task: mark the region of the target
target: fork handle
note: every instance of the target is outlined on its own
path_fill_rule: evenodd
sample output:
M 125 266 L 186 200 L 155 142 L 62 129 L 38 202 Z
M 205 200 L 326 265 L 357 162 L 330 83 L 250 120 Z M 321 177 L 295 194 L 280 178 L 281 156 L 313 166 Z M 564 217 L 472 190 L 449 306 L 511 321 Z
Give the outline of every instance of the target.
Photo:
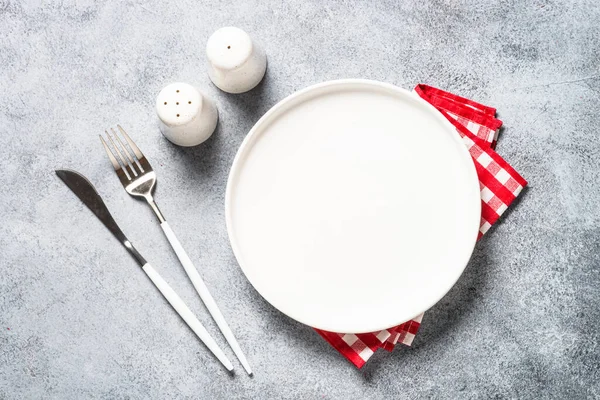
M 248 374 L 251 375 L 252 371 L 249 364 L 238 343 L 232 331 L 228 325 L 223 315 L 219 309 L 215 301 L 191 260 L 167 222 L 165 221 L 161 223 L 162 229 L 180 261 L 185 271 L 202 300 L 216 323 L 242 365 Z
M 142 268 L 160 292 L 186 323 L 200 339 L 225 367 L 228 371 L 232 371 L 233 367 L 231 363 L 201 323 L 178 295 L 148 262 Z

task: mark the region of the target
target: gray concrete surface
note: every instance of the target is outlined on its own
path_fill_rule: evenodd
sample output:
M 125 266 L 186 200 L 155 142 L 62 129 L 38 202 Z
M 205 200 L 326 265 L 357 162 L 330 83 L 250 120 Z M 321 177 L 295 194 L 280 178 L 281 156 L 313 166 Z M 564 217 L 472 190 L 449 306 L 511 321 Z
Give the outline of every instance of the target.
M 205 399 L 600 398 L 600 291 L 600 141 L 598 137 L 600 81 L 600 7 L 596 1 L 358 1 L 183 1 L 0 0 L 0 211 L 0 399 L 83 399 L 200 398 Z M 241 273 L 229 246 L 224 219 L 224 192 L 228 170 L 237 149 L 248 130 L 264 112 L 291 92 L 317 82 L 344 77 L 371 78 L 409 88 L 420 82 L 444 88 L 497 107 L 505 126 L 497 150 L 530 181 L 530 188 L 477 246 L 471 262 L 456 287 L 426 315 L 414 346 L 376 354 L 363 369 L 358 371 L 309 328 L 283 316 L 260 298 Z M 79 169 L 94 182 L 125 231 L 188 302 L 211 332 L 217 332 L 168 245 L 149 208 L 125 195 L 106 160 L 96 135 L 118 122 L 127 128 L 151 160 L 160 177 L 156 199 L 198 266 L 239 338 L 256 372 L 252 379 L 244 375 L 236 360 L 237 376 L 227 375 L 166 304 L 126 252 L 52 173 L 56 167 Z M 269 56 L 268 76 L 261 86 L 245 95 L 222 94 L 210 83 L 204 65 L 204 45 L 211 32 L 224 25 L 241 26 L 263 42 Z M 202 147 L 184 149 L 171 145 L 158 133 L 152 101 L 163 84 L 182 80 L 198 86 L 217 101 L 221 118 L 217 133 Z

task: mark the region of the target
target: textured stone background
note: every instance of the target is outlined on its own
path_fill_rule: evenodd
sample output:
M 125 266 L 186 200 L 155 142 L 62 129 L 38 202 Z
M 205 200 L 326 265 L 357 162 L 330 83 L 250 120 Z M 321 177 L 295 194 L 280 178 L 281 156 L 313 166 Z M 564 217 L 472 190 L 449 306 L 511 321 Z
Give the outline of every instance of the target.
M 595 0 L 421 1 L 183 1 L 0 0 L 0 215 L 0 399 L 49 398 L 275 398 L 598 398 L 600 394 L 600 200 L 600 141 L 598 137 L 600 80 L 600 7 Z M 224 220 L 224 190 L 229 166 L 245 134 L 264 112 L 293 91 L 318 82 L 349 76 L 387 81 L 408 89 L 418 82 L 432 84 L 497 107 L 505 126 L 498 149 L 531 183 L 527 191 L 478 245 L 464 276 L 446 297 L 427 314 L 413 347 L 377 353 L 361 371 L 355 369 L 309 328 L 285 317 L 262 300 L 243 276 L 230 250 Z M 55 167 L 77 168 L 94 182 L 125 231 L 190 305 L 212 332 L 217 332 L 147 206 L 126 196 L 110 168 L 96 135 L 118 123 L 129 129 L 160 175 L 156 199 L 187 248 L 229 320 L 257 374 L 247 378 L 228 349 L 239 373 L 230 378 L 173 312 L 124 250 L 54 175 Z M 204 44 L 213 31 L 224 25 L 238 25 L 262 40 L 270 57 L 267 81 L 250 93 L 236 96 L 221 93 L 210 83 L 204 65 Z M 163 84 L 182 80 L 198 86 L 217 101 L 221 117 L 217 133 L 201 147 L 185 149 L 170 145 L 157 130 L 152 101 Z

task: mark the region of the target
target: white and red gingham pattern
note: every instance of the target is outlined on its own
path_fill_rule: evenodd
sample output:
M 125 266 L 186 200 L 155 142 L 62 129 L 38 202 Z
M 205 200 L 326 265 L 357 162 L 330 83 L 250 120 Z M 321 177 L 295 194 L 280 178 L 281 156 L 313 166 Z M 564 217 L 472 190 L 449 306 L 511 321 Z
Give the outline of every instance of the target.
M 398 326 L 384 330 L 376 332 L 360 334 L 348 334 L 331 332 L 315 329 L 321 336 L 357 367 L 361 368 L 377 349 L 382 348 L 391 351 L 398 342 L 410 346 L 419 328 L 423 315 L 422 314 Z
M 498 137 L 499 129 L 502 125 L 502 121 L 494 117 L 496 112 L 495 108 L 489 107 L 465 98 L 425 85 L 417 85 L 414 91 L 444 114 L 446 117 L 450 117 L 478 138 L 489 144 L 494 148 Z
M 484 125 L 480 125 L 461 116 L 448 111 L 447 114 L 462 125 L 466 127 L 473 134 L 487 142 L 494 144 L 496 141 L 499 130 L 493 130 Z
M 478 239 L 483 236 L 515 199 L 527 183 L 511 166 L 494 151 L 500 127 L 503 123 L 495 117 L 495 109 L 456 95 L 425 85 L 418 85 L 414 89 L 415 93 L 438 109 L 455 127 L 462 138 L 473 159 L 480 183 L 482 206 L 482 215 Z M 379 348 L 391 351 L 397 343 L 411 345 L 420 325 L 423 315 L 422 314 L 398 326 L 377 332 L 362 334 L 341 333 L 329 332 L 315 329 L 321 336 L 357 367 L 361 368 Z

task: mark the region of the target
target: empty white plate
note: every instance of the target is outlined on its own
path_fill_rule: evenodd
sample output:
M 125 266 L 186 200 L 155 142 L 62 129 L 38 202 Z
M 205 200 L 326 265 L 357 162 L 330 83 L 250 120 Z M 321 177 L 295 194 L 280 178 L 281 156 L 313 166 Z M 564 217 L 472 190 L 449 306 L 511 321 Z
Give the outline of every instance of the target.
M 235 158 L 228 181 L 226 197 L 226 213 L 228 232 L 235 256 L 250 282 L 267 301 L 287 315 L 305 324 L 328 331 L 351 333 L 371 332 L 398 325 L 430 308 L 446 294 L 463 272 L 475 245 L 481 215 L 479 185 L 472 159 L 454 127 L 430 105 L 415 95 L 392 85 L 366 80 L 342 80 L 322 83 L 297 92 L 277 104 L 258 121 L 245 139 Z

